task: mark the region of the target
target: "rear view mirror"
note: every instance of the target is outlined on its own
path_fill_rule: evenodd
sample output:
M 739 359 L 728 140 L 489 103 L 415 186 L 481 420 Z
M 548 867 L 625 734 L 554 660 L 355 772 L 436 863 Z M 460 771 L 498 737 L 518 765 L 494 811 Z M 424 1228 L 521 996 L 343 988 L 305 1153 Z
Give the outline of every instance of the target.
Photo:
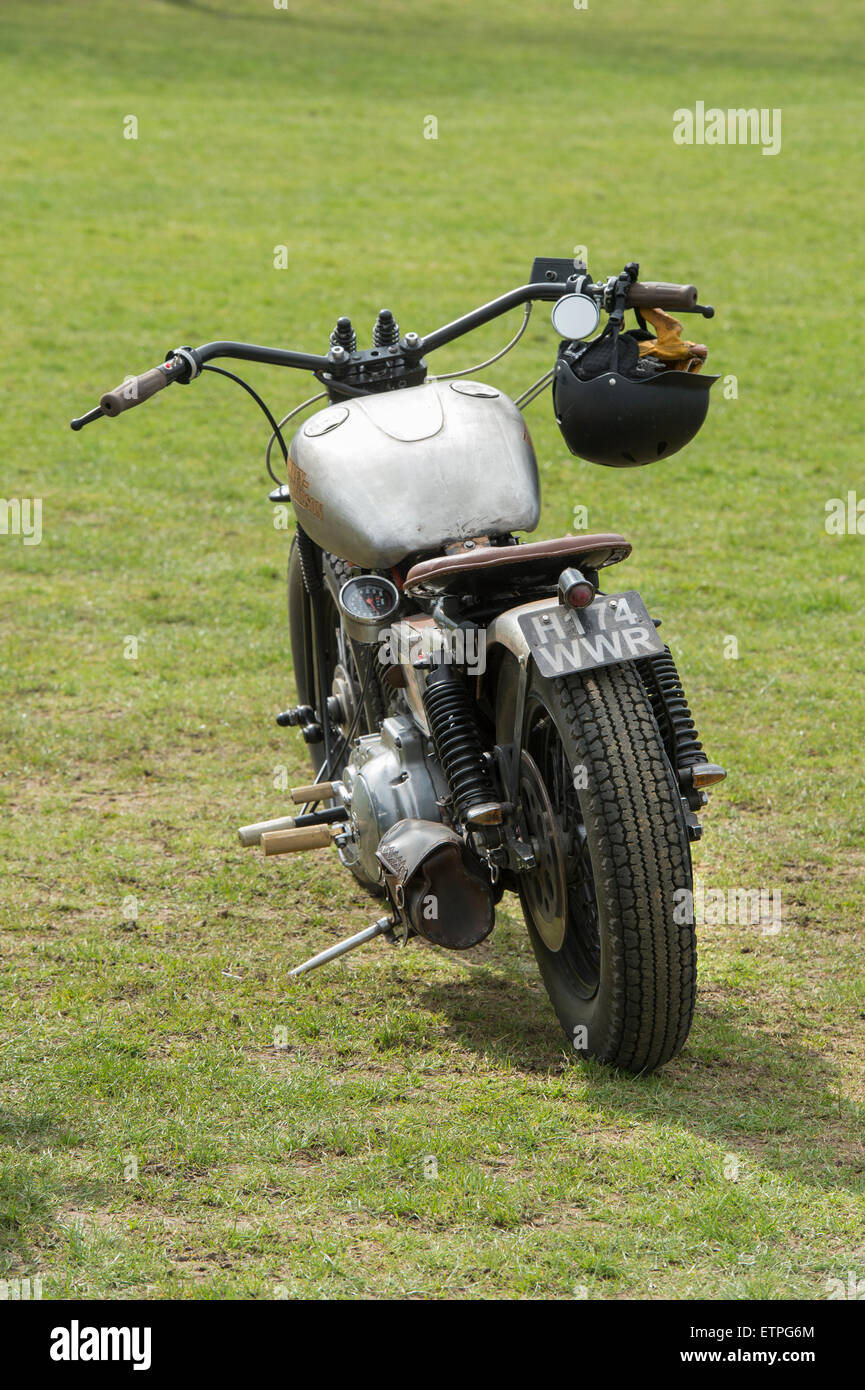
M 554 305 L 551 316 L 553 325 L 560 337 L 569 340 L 585 339 L 593 333 L 597 327 L 600 319 L 600 312 L 594 300 L 582 294 L 574 293 L 562 296 Z

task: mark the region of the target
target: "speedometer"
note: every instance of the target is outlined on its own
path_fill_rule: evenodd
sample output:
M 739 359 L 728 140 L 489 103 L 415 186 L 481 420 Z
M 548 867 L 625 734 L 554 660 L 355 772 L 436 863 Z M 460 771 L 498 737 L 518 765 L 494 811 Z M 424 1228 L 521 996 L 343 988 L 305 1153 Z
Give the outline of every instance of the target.
M 386 626 L 398 611 L 401 602 L 399 590 L 391 580 L 376 574 L 355 575 L 343 585 L 339 595 L 339 604 L 342 611 L 345 626 L 350 636 L 360 641 L 374 641 L 382 627 Z

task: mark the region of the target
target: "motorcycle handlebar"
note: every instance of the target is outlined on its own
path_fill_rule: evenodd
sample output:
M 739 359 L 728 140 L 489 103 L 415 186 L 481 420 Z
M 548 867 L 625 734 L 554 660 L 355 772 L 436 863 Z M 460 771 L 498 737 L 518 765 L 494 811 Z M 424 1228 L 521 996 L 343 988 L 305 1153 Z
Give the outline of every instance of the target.
M 150 398 L 172 382 L 187 374 L 188 367 L 185 361 L 168 361 L 137 376 L 129 376 L 114 389 L 103 394 L 97 407 L 70 422 L 71 429 L 78 431 L 91 422 L 104 417 L 112 418 Z
M 149 370 L 137 376 L 128 377 L 117 387 L 101 396 L 99 405 L 103 414 L 112 418 L 148 399 L 168 385 L 176 374 L 172 372 L 170 363 Z
M 177 348 L 163 364 L 137 376 L 130 376 L 116 388 L 102 396 L 98 407 L 70 422 L 71 429 L 77 431 L 98 418 L 116 416 L 148 399 L 173 381 L 187 382 L 197 376 L 205 365 L 213 358 L 225 357 L 261 363 L 301 368 L 317 372 L 325 370 L 338 371 L 336 358 L 265 347 L 248 343 L 220 340 L 194 348 Z
M 630 288 L 627 301 L 628 307 L 639 307 L 693 311 L 697 310 L 698 292 L 694 285 L 659 282 L 645 282 L 635 281 Z
M 348 355 L 338 358 L 336 348 L 327 357 L 225 340 L 206 344 L 196 349 L 177 349 L 172 359 L 136 377 L 130 377 L 100 398 L 99 407 L 72 421 L 71 428 L 76 431 L 101 416 L 114 417 L 150 398 L 173 381 L 189 381 L 212 357 L 225 357 L 310 370 L 317 374 L 326 373 L 337 382 L 348 366 Z M 411 333 L 400 342 L 407 362 L 416 364 L 423 355 L 494 319 L 511 308 L 537 300 L 555 300 L 572 291 L 572 284 L 549 280 L 521 286 L 423 337 Z M 628 288 L 627 306 L 696 312 L 712 318 L 714 309 L 697 304 L 698 292 L 694 285 L 635 281 Z M 601 298 L 605 287 L 598 285 L 585 285 L 582 292 Z

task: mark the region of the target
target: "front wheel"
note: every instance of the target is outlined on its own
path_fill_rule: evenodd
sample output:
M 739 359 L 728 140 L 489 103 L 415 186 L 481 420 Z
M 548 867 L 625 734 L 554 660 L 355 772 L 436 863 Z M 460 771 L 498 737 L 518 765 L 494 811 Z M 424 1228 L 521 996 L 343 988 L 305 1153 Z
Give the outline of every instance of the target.
M 548 994 L 571 1045 L 580 1053 L 634 1072 L 651 1071 L 679 1053 L 686 1040 L 693 1015 L 696 983 L 696 946 L 691 903 L 692 877 L 689 843 L 681 798 L 639 673 L 627 664 L 549 680 L 532 671 L 525 699 L 520 787 L 524 837 L 533 845 L 538 867 L 521 875 L 520 894 L 532 944 Z M 499 740 L 510 742 L 516 682 L 516 663 L 509 660 L 500 690 Z

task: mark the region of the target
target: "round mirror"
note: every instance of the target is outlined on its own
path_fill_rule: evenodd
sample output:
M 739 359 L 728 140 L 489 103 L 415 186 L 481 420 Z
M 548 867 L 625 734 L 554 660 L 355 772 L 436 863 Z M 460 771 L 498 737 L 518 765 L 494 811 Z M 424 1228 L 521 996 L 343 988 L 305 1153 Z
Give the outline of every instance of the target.
M 569 340 L 584 339 L 591 335 L 597 327 L 600 319 L 600 312 L 594 300 L 584 295 L 575 293 L 562 296 L 555 304 L 552 310 L 552 323 L 561 338 Z

